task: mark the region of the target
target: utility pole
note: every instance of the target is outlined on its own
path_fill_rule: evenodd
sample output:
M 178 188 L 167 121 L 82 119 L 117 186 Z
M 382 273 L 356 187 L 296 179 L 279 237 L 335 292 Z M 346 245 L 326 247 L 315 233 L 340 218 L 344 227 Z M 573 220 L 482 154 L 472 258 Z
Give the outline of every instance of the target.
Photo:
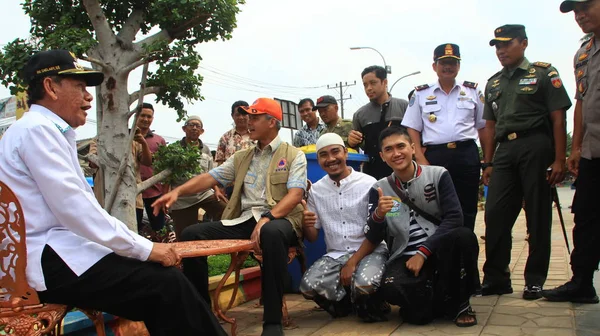
M 356 85 L 356 81 L 353 82 L 355 83 L 348 84 L 347 82 L 343 83 L 340 81 L 341 82 L 335 84 L 335 86 L 326 85 L 328 89 L 332 89 L 339 90 L 339 93 L 340 97 L 338 100 L 340 101 L 341 109 L 341 114 L 342 120 L 344 117 L 344 100 L 352 99 L 352 98 L 351 94 L 349 97 L 344 97 L 344 88 L 347 87 Z

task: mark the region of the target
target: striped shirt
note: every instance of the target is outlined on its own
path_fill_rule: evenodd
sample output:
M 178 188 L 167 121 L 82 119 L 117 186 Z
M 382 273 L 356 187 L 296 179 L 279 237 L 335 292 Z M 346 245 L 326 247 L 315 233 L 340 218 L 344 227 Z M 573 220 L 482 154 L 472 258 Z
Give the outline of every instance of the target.
M 411 208 L 410 213 L 409 240 L 406 248 L 402 254 L 405 255 L 413 255 L 417 254 L 418 249 L 422 243 L 426 241 L 428 237 L 424 230 L 422 228 L 417 222 L 415 216 L 414 212 Z

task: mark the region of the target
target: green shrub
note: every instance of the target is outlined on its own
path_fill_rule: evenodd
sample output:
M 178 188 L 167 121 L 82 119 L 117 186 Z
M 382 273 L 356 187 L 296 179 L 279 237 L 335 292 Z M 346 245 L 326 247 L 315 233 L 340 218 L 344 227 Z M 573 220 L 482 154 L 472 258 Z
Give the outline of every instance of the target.
M 208 270 L 209 276 L 212 276 L 224 274 L 227 270 L 230 264 L 230 255 L 226 254 L 227 255 L 208 256 Z M 248 256 L 243 265 L 242 268 L 247 268 L 259 265 L 255 260 Z

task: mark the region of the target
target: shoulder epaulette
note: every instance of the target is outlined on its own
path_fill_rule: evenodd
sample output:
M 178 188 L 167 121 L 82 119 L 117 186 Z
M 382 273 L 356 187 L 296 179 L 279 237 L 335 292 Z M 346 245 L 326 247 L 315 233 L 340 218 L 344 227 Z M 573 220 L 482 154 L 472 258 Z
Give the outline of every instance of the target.
M 551 65 L 551 63 L 541 62 L 533 62 L 532 65 L 535 66 L 545 68 L 549 68 Z
M 502 70 L 499 71 L 493 75 L 489 78 L 488 77 L 488 81 L 497 76 L 501 74 Z
M 430 87 L 428 84 L 422 84 L 424 85 L 420 85 L 415 87 L 415 91 L 421 91 Z
M 463 86 L 474 89 L 476 89 L 478 85 L 478 83 L 466 81 L 464 81 L 463 84 Z
M 593 44 L 593 35 L 589 36 L 586 36 L 582 41 L 582 43 L 580 47 L 584 47 L 584 45 L 589 44 Z M 590 47 L 591 49 L 591 46 Z

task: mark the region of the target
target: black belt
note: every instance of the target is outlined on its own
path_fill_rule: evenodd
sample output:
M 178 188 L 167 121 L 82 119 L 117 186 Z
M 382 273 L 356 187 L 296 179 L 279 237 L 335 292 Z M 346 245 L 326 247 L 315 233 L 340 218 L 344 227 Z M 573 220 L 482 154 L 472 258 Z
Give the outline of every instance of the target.
M 439 148 L 455 149 L 469 146 L 473 145 L 475 140 L 471 139 L 469 140 L 459 141 L 446 143 L 444 144 L 427 145 L 425 146 L 428 150 L 431 149 L 441 149 Z
M 512 132 L 510 132 L 506 135 L 503 136 L 498 139 L 498 142 L 502 142 L 511 141 L 521 138 L 524 138 L 535 134 L 542 133 L 546 133 L 546 128 L 544 127 L 538 127 L 531 129 Z

